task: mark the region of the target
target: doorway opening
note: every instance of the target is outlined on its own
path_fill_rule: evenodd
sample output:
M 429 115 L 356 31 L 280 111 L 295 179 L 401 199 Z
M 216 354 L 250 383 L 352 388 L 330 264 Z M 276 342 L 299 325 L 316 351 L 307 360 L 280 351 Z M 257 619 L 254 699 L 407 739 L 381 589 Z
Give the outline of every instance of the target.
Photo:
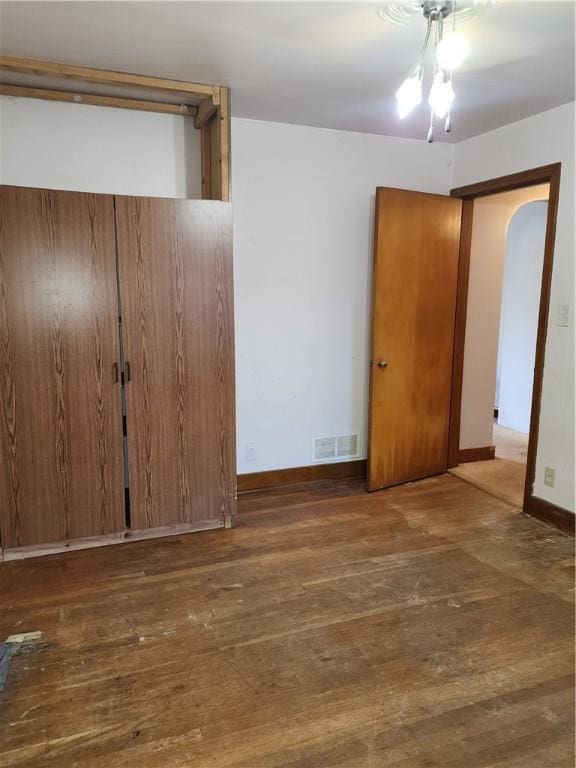
M 538 311 L 544 254 L 549 183 L 483 197 L 474 202 L 463 373 L 460 437 L 460 464 L 451 472 L 488 492 L 518 507 L 522 507 L 525 480 L 538 320 Z
M 554 165 L 455 190 L 451 194 L 463 199 L 462 231 L 456 320 L 449 448 L 449 466 L 452 472 L 488 492 L 532 514 L 540 501 L 533 494 L 544 356 L 560 173 L 560 165 Z

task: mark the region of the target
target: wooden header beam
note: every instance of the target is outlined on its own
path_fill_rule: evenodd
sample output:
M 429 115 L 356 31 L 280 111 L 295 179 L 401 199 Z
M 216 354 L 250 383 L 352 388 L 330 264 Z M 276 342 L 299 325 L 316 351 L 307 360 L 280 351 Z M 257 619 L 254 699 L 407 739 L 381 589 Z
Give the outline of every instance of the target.
M 34 83 L 0 83 L 0 95 L 76 103 L 179 115 L 194 118 L 196 128 L 202 130 L 202 197 L 206 199 L 229 201 L 230 195 L 230 115 L 229 106 L 230 92 L 228 87 L 160 78 L 130 73 L 111 71 L 40 60 L 9 56 L 0 56 L 0 69 L 32 77 L 62 78 L 86 84 L 128 88 L 145 91 L 147 96 L 155 91 L 165 98 L 168 94 L 173 97 L 171 101 L 156 101 L 144 98 L 119 96 L 111 94 L 89 94 L 66 88 L 60 89 L 37 88 Z M 201 102 L 198 106 L 184 103 L 187 98 Z
M 0 69 L 6 70 L 22 74 L 50 77 L 60 77 L 77 80 L 87 83 L 115 86 L 130 86 L 154 90 L 198 98 L 213 97 L 217 94 L 218 86 L 208 85 L 176 80 L 160 78 L 136 74 L 97 69 L 41 60 L 9 56 L 0 56 Z

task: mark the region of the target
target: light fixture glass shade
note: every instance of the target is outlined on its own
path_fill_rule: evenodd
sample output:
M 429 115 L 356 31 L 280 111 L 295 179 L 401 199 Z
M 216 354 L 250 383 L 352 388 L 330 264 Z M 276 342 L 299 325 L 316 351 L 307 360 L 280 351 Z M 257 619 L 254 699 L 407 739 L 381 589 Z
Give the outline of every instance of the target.
M 441 119 L 445 118 L 449 112 L 455 96 L 451 81 L 447 80 L 443 72 L 438 72 L 435 76 L 429 98 L 429 103 L 437 117 Z
M 422 79 L 420 74 L 417 70 L 411 77 L 406 78 L 396 93 L 396 97 L 398 106 L 398 111 L 400 118 L 406 117 L 422 100 Z
M 453 32 L 449 32 L 439 43 L 436 51 L 438 65 L 445 70 L 453 70 L 460 66 L 468 54 L 468 46 L 465 40 L 459 35 Z

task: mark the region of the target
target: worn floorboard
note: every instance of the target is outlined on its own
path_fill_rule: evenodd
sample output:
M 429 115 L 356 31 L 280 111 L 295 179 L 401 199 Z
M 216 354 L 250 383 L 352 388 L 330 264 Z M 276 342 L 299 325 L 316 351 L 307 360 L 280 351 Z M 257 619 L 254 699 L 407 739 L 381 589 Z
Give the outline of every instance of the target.
M 231 529 L 1 564 L 0 642 L 11 633 L 41 629 L 43 639 L 12 657 L 5 690 L 0 695 L 0 766 L 35 768 L 469 768 L 571 768 L 573 764 L 573 541 L 453 476 L 447 475 L 368 496 L 357 482 L 344 482 L 249 495 L 241 498 L 239 526 Z

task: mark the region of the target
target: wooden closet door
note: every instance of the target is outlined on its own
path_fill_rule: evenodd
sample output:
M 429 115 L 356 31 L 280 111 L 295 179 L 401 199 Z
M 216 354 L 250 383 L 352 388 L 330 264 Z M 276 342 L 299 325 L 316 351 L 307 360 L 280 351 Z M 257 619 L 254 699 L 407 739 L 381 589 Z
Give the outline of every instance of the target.
M 231 219 L 230 204 L 204 201 L 117 197 L 116 202 L 119 263 L 126 366 L 130 369 L 126 389 L 130 495 L 132 528 L 139 529 L 179 525 L 184 529 L 217 527 L 229 522 L 235 503 L 235 444 Z
M 119 358 L 118 317 L 113 197 L 107 196 L 0 186 L 0 526 L 3 548 L 61 542 L 119 531 L 124 528 L 122 441 L 119 385 L 114 381 L 113 365 Z

